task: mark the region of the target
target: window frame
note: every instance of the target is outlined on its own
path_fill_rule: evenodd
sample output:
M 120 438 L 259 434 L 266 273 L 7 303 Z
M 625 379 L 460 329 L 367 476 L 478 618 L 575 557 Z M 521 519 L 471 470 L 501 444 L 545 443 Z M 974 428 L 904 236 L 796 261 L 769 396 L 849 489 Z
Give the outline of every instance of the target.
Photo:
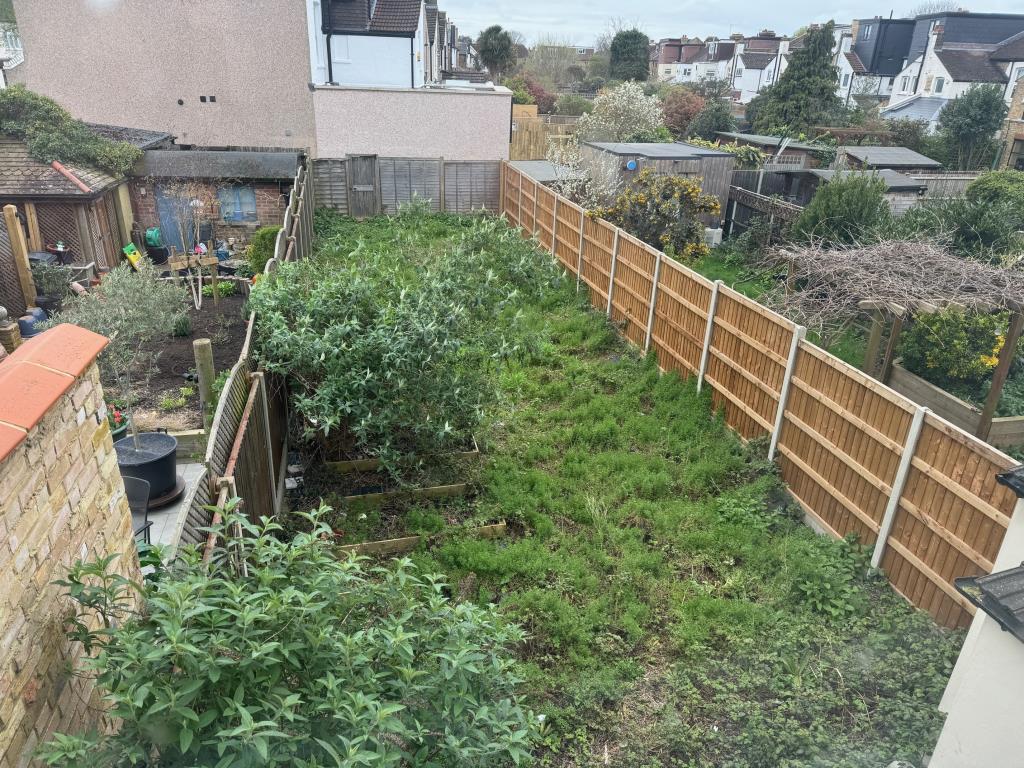
M 238 183 L 220 187 L 217 192 L 219 207 L 219 220 L 225 224 L 259 224 L 259 218 L 255 185 Z M 250 200 L 246 198 L 251 194 L 251 212 L 248 208 Z

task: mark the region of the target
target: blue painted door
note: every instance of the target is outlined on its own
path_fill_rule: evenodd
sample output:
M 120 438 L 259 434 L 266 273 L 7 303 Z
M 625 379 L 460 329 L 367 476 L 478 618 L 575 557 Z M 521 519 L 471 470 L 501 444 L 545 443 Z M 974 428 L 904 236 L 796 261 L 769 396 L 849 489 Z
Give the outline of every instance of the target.
M 190 246 L 194 230 L 193 215 L 189 200 L 162 185 L 157 185 L 155 190 L 157 211 L 159 219 L 163 244 L 168 247 L 174 247 L 180 252 L 187 251 L 186 245 Z

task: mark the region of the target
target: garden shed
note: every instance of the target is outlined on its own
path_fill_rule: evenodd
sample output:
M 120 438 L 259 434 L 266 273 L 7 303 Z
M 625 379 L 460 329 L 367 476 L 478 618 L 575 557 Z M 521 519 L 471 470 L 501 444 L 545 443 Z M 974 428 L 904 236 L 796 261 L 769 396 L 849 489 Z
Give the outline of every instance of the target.
M 824 147 L 810 143 L 786 139 L 777 136 L 732 132 L 717 132 L 719 144 L 732 144 L 740 146 L 751 146 L 760 150 L 770 157 L 772 165 L 782 165 L 800 168 L 809 168 L 818 166 L 817 154 Z
M 728 200 L 731 175 L 735 164 L 734 156 L 728 152 L 701 147 L 680 142 L 658 143 L 584 142 L 581 146 L 584 155 L 603 152 L 620 158 L 620 177 L 627 183 L 644 168 L 653 168 L 657 174 L 700 178 L 703 192 L 717 197 L 720 203 L 721 211 L 725 211 Z
M 811 168 L 792 170 L 780 170 L 776 173 L 784 174 L 785 184 L 784 198 L 800 206 L 807 206 L 821 186 L 837 178 L 842 178 L 858 171 Z M 924 182 L 902 173 L 889 169 L 882 169 L 872 173 L 886 184 L 885 197 L 893 213 L 901 214 L 920 201 L 926 193 L 927 186 Z
M 16 138 L 0 136 L 0 206 L 15 205 L 27 238 L 27 250 L 31 253 L 55 253 L 59 243 L 65 247 L 64 260 L 78 264 L 93 263 L 98 270 L 110 269 L 119 263 L 122 246 L 130 241 L 132 214 L 126 183 L 120 179 L 100 170 L 81 165 L 43 162 L 31 157 L 26 143 Z M 0 219 L 0 303 L 13 313 L 25 310 L 18 286 L 11 238 L 4 223 Z
M 837 151 L 836 166 L 864 170 L 892 169 L 907 172 L 934 172 L 941 169 L 941 163 L 906 147 L 884 146 L 840 146 Z

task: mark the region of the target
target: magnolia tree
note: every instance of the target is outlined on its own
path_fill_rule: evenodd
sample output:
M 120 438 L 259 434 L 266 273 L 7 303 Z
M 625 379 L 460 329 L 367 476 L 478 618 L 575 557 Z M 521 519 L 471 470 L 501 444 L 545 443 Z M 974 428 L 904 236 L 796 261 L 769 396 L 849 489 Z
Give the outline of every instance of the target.
M 644 92 L 643 86 L 635 82 L 627 82 L 597 96 L 592 113 L 582 116 L 578 124 L 577 135 L 584 141 L 646 142 L 657 141 L 669 141 L 671 138 L 664 124 L 664 116 L 660 99 L 655 95 L 648 96 Z
M 554 166 L 556 179 L 551 187 L 588 211 L 610 205 L 622 188 L 618 158 L 610 153 L 600 152 L 584 153 L 576 140 L 551 144 L 546 157 Z

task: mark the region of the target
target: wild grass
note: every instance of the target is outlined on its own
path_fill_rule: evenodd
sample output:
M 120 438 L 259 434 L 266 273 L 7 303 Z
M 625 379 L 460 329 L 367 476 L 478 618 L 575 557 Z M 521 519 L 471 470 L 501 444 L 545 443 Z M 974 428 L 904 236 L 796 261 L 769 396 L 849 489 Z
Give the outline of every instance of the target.
M 460 599 L 497 604 L 503 615 L 524 625 L 529 637 L 519 649 L 532 705 L 547 716 L 544 743 L 536 753 L 543 766 L 744 767 L 879 766 L 900 758 L 918 765 L 933 746 L 942 719 L 936 708 L 961 640 L 894 594 L 882 578 L 868 575 L 865 554 L 855 543 L 821 538 L 803 525 L 759 443 L 743 447 L 691 382 L 659 373 L 654 358 L 643 359 L 565 282 L 521 308 L 520 323 L 541 337 L 536 350 L 499 368 L 499 402 L 491 409 L 482 435 L 488 453 L 475 500 L 461 503 L 460 516 L 508 520 L 511 534 L 501 540 L 479 540 L 457 534 L 413 556 L 421 566 L 443 573 Z M 322 219 L 317 226 L 331 258 L 346 259 L 361 248 L 393 248 L 411 236 L 440 248 L 472 225 L 459 217 L 354 222 Z M 432 514 L 421 505 L 407 510 L 410 527 L 436 532 L 452 518 L 443 504 Z

